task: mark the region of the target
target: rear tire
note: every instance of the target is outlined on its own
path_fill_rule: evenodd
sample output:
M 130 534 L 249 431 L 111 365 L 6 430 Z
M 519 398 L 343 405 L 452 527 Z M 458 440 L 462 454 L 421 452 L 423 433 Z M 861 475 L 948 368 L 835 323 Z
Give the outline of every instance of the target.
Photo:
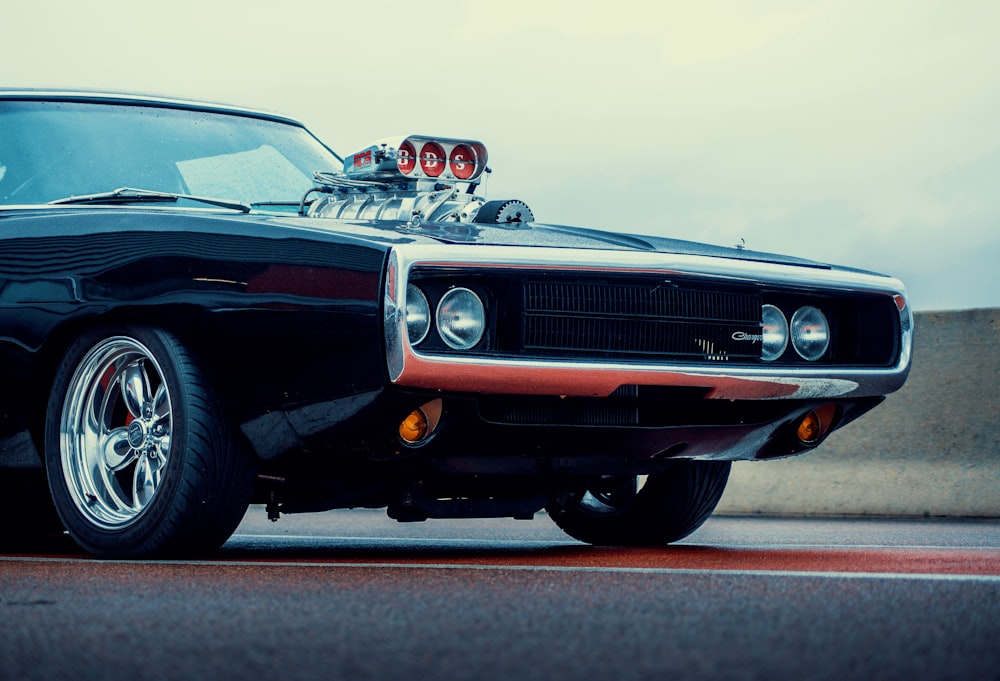
M 46 416 L 45 459 L 49 486 L 55 507 L 67 530 L 82 548 L 98 556 L 113 558 L 199 555 L 218 548 L 236 528 L 248 506 L 253 484 L 252 460 L 235 439 L 202 370 L 183 344 L 169 332 L 138 326 L 90 331 L 70 346 L 56 374 Z
M 618 546 L 663 545 L 685 538 L 703 524 L 715 509 L 725 489 L 731 466 L 730 461 L 705 461 L 677 460 L 667 471 L 642 478 L 631 477 L 608 477 L 593 481 L 587 489 L 569 490 L 557 496 L 546 508 L 554 522 L 571 537 L 590 544 Z

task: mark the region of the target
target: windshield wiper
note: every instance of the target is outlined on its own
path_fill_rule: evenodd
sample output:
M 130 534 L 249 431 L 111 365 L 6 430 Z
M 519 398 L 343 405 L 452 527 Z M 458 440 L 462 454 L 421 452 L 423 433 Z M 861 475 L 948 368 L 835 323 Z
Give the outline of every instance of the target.
M 185 194 L 122 187 L 111 191 L 85 195 L 72 196 L 47 202 L 52 205 L 69 204 L 99 204 L 112 205 L 149 202 L 154 203 L 175 202 L 182 199 L 240 211 L 247 213 L 251 212 L 251 207 L 238 201 L 197 196 Z

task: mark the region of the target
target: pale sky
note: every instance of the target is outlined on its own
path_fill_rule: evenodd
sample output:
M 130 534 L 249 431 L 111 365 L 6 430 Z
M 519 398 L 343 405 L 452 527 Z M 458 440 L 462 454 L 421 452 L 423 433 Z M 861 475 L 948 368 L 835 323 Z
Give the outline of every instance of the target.
M 519 198 L 529 203 L 538 220 L 733 245 L 742 238 L 749 247 L 890 273 L 904 280 L 916 310 L 1000 307 L 1000 3 L 995 0 L 764 2 L 441 2 L 178 1 L 158 4 L 101 0 L 43 0 L 6 6 L 0 29 L 0 85 L 101 88 L 205 99 L 271 110 L 299 118 L 343 156 L 387 135 L 418 133 L 471 137 L 487 143 L 493 172 L 487 188 L 489 198 Z

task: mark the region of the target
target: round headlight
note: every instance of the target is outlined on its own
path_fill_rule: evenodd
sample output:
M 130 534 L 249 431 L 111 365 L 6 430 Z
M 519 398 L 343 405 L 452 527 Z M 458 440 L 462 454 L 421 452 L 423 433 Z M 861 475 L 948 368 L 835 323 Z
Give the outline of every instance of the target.
M 405 316 L 408 338 L 411 345 L 420 343 L 426 337 L 430 327 L 430 313 L 428 301 L 424 293 L 413 284 L 408 284 L 406 291 Z
M 822 311 L 815 307 L 806 306 L 797 310 L 791 319 L 791 340 L 794 348 L 801 357 L 809 361 L 815 361 L 821 358 L 828 349 L 830 341 L 830 331 L 828 322 Z
M 475 346 L 481 339 L 485 330 L 485 311 L 483 303 L 474 292 L 466 288 L 455 288 L 448 291 L 441 299 L 437 308 L 436 318 L 438 332 L 445 343 L 453 349 L 466 350 Z
M 780 309 L 773 305 L 767 304 L 762 307 L 762 353 L 761 358 L 765 361 L 774 361 L 782 355 L 787 347 L 789 331 L 786 319 Z

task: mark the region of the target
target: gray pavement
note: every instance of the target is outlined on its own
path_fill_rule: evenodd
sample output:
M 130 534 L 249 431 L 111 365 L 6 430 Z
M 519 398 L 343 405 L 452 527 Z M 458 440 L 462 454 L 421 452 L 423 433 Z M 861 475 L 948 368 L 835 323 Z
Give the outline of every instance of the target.
M 1000 548 L 1000 520 L 993 519 L 901 518 L 798 518 L 778 516 L 741 516 L 716 513 L 708 522 L 679 544 L 688 545 L 757 546 L 884 546 Z M 567 536 L 543 513 L 537 513 L 534 520 L 487 519 L 432 520 L 416 523 L 400 523 L 387 517 L 382 509 L 340 510 L 322 513 L 284 515 L 276 522 L 269 521 L 263 506 L 252 506 L 228 546 L 243 545 L 242 536 L 340 538 L 346 543 L 359 539 L 392 539 L 401 543 L 452 543 L 471 547 L 499 542 L 582 545 Z
M 600 560 L 586 567 L 504 567 L 504 555 L 563 556 L 565 539 L 548 520 L 444 521 L 402 526 L 372 510 L 291 516 L 271 525 L 256 507 L 216 560 L 183 562 L 114 562 L 57 552 L 0 556 L 0 679 L 139 681 L 147 679 L 351 679 L 491 680 L 634 679 L 996 679 L 1000 674 L 1000 577 L 951 575 L 835 574 L 812 572 L 601 568 Z M 977 547 L 994 552 L 1000 544 L 1000 524 L 989 522 L 800 520 L 722 517 L 713 518 L 689 539 L 685 551 L 729 547 L 727 555 L 778 548 L 778 554 L 802 546 Z M 415 544 L 485 561 L 485 565 L 399 565 Z M 573 555 L 607 553 L 578 546 Z M 352 557 L 350 565 L 328 561 L 343 554 Z

